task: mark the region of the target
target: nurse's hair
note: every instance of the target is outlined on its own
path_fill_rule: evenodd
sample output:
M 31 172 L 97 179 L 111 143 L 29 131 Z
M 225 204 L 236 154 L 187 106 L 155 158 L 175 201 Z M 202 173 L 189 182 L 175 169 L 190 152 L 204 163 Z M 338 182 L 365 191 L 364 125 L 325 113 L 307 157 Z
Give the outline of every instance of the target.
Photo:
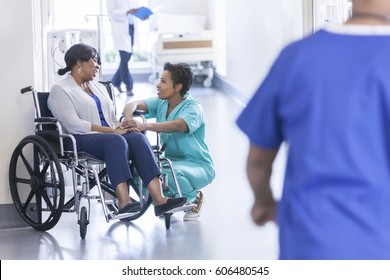
M 80 43 L 72 46 L 66 51 L 64 58 L 66 64 L 66 68 L 59 69 L 57 73 L 60 75 L 64 75 L 66 72 L 71 71 L 74 65 L 79 61 L 88 61 L 92 58 L 97 58 L 97 63 L 101 66 L 101 62 L 100 57 L 96 49 L 90 46 L 85 44 Z
M 192 84 L 193 78 L 193 73 L 190 66 L 188 64 L 184 63 L 173 64 L 168 62 L 169 63 L 165 63 L 164 67 L 164 71 L 167 71 L 171 73 L 171 78 L 173 82 L 173 86 L 175 87 L 176 85 L 181 84 L 182 85 L 182 89 L 180 91 L 181 96 L 184 96 L 189 90 Z

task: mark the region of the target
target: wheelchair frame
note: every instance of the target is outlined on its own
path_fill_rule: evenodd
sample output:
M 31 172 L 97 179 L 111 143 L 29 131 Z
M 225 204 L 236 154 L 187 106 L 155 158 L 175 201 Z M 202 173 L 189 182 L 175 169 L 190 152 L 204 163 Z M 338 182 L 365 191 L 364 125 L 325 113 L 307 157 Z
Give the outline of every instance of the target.
M 9 179 L 11 195 L 17 211 L 25 222 L 35 229 L 41 231 L 49 230 L 57 224 L 63 212 L 77 212 L 77 221 L 80 226 L 80 238 L 85 239 L 87 232 L 87 228 L 90 218 L 90 206 L 92 198 L 98 200 L 102 205 L 106 222 L 116 219 L 123 221 L 132 221 L 142 216 L 152 203 L 152 198 L 136 172 L 135 168 L 129 163 L 133 176 L 138 178 L 137 186 L 134 179 L 130 184 L 130 197 L 132 201 L 138 201 L 141 205 L 141 211 L 134 213 L 127 213 L 119 214 L 116 196 L 108 177 L 104 161 L 84 152 L 78 152 L 75 137 L 70 134 L 63 133 L 61 125 L 52 115 L 47 105 L 48 92 L 37 92 L 32 86 L 21 89 L 22 94 L 32 91 L 35 109 L 35 135 L 30 135 L 23 138 L 16 147 L 11 157 L 9 173 Z M 157 145 L 153 147 L 160 169 L 169 169 L 173 176 L 178 196 L 182 196 L 180 188 L 171 161 L 163 156 L 165 145 L 160 148 L 159 141 L 159 134 L 157 134 L 158 139 Z M 72 178 L 73 196 L 66 200 L 65 184 L 63 167 L 71 172 Z M 193 203 L 188 203 L 181 207 L 173 209 L 164 214 L 166 230 L 170 228 L 172 213 L 180 211 L 187 211 L 193 207 Z M 115 105 L 115 96 L 110 82 L 101 82 L 107 89 Z M 66 137 L 72 141 L 73 150 L 65 152 L 63 142 Z M 161 178 L 163 188 L 167 188 L 166 175 Z M 138 111 L 135 115 L 139 116 L 145 121 L 142 112 Z M 97 195 L 90 192 L 96 185 Z

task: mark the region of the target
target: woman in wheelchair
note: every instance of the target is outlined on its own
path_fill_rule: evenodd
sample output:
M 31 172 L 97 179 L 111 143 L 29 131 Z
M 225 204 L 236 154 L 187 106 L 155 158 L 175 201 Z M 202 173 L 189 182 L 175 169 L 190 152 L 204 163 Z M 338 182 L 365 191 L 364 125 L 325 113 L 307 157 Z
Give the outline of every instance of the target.
M 119 213 L 139 212 L 140 206 L 138 202 L 132 202 L 129 196 L 128 182 L 132 179 L 129 163 L 130 159 L 147 188 L 154 202 L 156 216 L 162 215 L 168 211 L 186 204 L 186 197 L 174 198 L 168 198 L 163 195 L 159 177 L 161 172 L 157 165 L 155 156 L 150 144 L 144 134 L 120 128 L 120 123 L 116 117 L 114 107 L 105 87 L 94 80 L 100 68 L 100 59 L 96 49 L 84 44 L 75 44 L 65 54 L 66 67 L 57 71 L 60 76 L 70 71 L 69 76 L 52 86 L 48 101 L 48 106 L 52 113 L 58 120 L 62 126 L 64 131 L 75 136 L 78 149 L 101 159 L 105 161 L 111 183 L 114 187 L 119 203 Z
M 203 200 L 203 193 L 199 190 L 211 183 L 215 176 L 213 164 L 208 148 L 205 142 L 205 124 L 202 106 L 195 100 L 191 96 L 188 92 L 192 84 L 193 74 L 189 65 L 184 63 L 176 64 L 166 63 L 157 86 L 157 93 L 158 97 L 153 97 L 145 100 L 135 101 L 126 105 L 123 112 L 124 119 L 120 128 L 138 131 L 144 131 L 148 130 L 161 133 L 161 142 L 167 144 L 164 155 L 172 161 L 182 194 L 189 201 L 194 202 L 195 206 L 184 215 L 184 220 L 194 220 L 199 218 Z M 157 123 L 145 123 L 134 120 L 132 116 L 135 110 L 142 110 L 147 113 L 145 117 L 156 118 Z M 168 182 L 169 186 L 174 186 L 172 176 L 168 173 Z

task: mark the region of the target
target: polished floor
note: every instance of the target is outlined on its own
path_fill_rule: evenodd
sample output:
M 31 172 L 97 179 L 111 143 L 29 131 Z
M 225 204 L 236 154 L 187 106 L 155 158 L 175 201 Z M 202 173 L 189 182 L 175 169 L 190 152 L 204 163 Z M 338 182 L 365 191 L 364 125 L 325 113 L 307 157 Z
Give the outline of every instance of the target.
M 101 205 L 97 203 L 92 205 L 91 221 L 88 227 L 86 239 L 81 240 L 75 213 L 64 213 L 56 226 L 47 232 L 39 232 L 29 227 L 0 231 L 0 260 L 48 260 L 55 259 L 78 260 L 82 259 L 95 260 L 176 260 L 268 260 L 277 259 L 278 254 L 277 235 L 277 227 L 271 223 L 259 228 L 252 223 L 249 213 L 252 201 L 252 194 L 245 175 L 245 163 L 248 146 L 246 138 L 235 126 L 235 119 L 243 107 L 225 93 L 215 89 L 194 85 L 191 92 L 196 99 L 200 101 L 204 108 L 207 125 L 207 139 L 210 151 L 213 157 L 217 176 L 210 186 L 204 188 L 205 202 L 201 217 L 198 221 L 183 222 L 183 213 L 175 213 L 172 217 L 171 228 L 166 230 L 164 220 L 155 217 L 152 207 L 140 218 L 132 222 L 111 221 L 107 223 L 102 213 Z M 117 94 L 117 105 L 120 109 L 130 99 L 141 99 L 155 94 L 155 87 L 147 83 L 137 83 L 134 91 L 136 96 L 129 98 L 123 94 Z M 273 181 L 275 186 L 280 186 L 283 167 L 283 158 L 281 155 Z M 275 195 L 280 195 L 280 188 L 275 188 Z

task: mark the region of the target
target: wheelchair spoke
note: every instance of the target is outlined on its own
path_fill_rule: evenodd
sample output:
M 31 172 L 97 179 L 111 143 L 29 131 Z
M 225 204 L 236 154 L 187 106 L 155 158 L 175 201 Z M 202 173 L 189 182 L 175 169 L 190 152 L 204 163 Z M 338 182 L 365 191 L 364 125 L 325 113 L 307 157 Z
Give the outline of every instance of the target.
M 36 196 L 36 201 L 37 205 L 36 208 L 37 218 L 37 222 L 40 224 L 42 224 L 42 206 L 41 197 L 39 193 L 40 192 L 37 192 L 35 198 Z
M 18 155 L 19 155 L 23 162 L 30 176 L 33 176 L 34 172 L 33 173 L 33 168 L 31 166 L 28 162 L 25 156 L 22 152 L 22 150 L 21 150 Z
M 27 213 L 27 209 L 30 204 L 32 199 L 34 196 L 34 192 L 31 190 L 25 202 L 24 203 L 20 203 L 22 207 L 21 210 L 22 213 Z
M 51 162 L 46 161 L 43 167 L 42 166 L 42 170 L 39 173 L 39 177 L 42 178 L 44 178 L 47 171 L 49 167 L 50 166 L 52 170 L 52 167 L 50 163 Z
M 58 195 L 60 195 L 61 190 L 58 185 L 57 183 L 51 183 L 45 182 L 46 191 L 41 192 L 43 193 L 51 193 L 50 195 L 54 198 L 58 197 Z M 57 206 L 55 205 L 54 205 L 55 207 Z M 50 189 L 50 192 L 49 191 Z
M 54 205 L 53 204 L 46 191 L 45 190 L 41 190 L 39 191 L 41 196 L 44 200 L 45 201 L 47 206 L 50 210 L 54 212 L 55 210 L 56 212 L 56 205 L 57 200 L 55 198 L 53 199 Z
M 30 179 L 28 178 L 15 178 L 15 182 L 24 184 L 25 185 L 27 186 L 25 187 L 30 187 Z

